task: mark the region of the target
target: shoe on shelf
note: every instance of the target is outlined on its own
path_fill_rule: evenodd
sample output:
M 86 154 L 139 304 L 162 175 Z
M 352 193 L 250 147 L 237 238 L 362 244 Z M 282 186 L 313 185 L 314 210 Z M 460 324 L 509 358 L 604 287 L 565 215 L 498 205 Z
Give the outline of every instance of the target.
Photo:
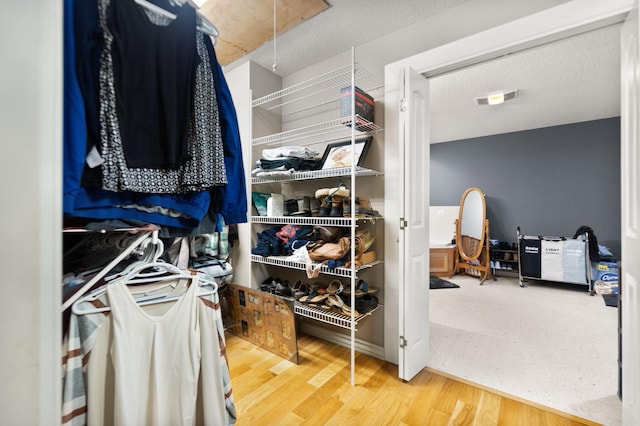
M 325 299 L 325 304 L 331 307 L 335 307 L 339 309 L 343 313 L 350 316 L 356 316 L 356 317 L 360 315 L 357 310 L 353 309 L 344 302 L 340 297 L 335 294 L 329 294 L 326 300 Z
M 314 216 L 319 216 L 320 208 L 320 200 L 319 200 L 315 198 L 311 198 L 309 199 L 311 215 Z
M 300 280 L 298 280 L 292 287 L 293 297 L 297 300 L 299 300 L 304 296 L 308 295 L 310 291 L 309 284 L 305 283 Z
M 360 297 L 366 294 L 374 294 L 378 292 L 378 288 L 370 285 L 364 280 L 360 279 L 357 283 L 355 287 L 355 297 Z M 351 295 L 351 290 L 350 286 L 344 287 L 343 294 L 346 295 Z
M 343 217 L 343 202 L 344 198 L 349 196 L 349 190 L 342 184 L 335 188 L 324 188 L 316 190 L 315 194 L 315 198 L 321 202 L 320 206 L 318 216 L 324 217 L 328 216 L 335 217 Z
M 329 295 L 328 293 L 324 292 L 320 292 L 317 290 L 312 290 L 308 295 L 304 295 L 299 299 L 298 300 L 303 303 L 316 304 L 320 304 L 326 300 Z
M 270 276 L 264 280 L 260 285 L 259 287 L 260 291 L 267 292 L 271 292 L 271 283 L 272 283 L 274 279 Z
M 355 304 L 357 311 L 361 313 L 361 314 L 365 314 L 371 311 L 378 306 L 378 300 L 376 296 L 369 294 L 365 294 L 360 297 L 356 298 L 356 302 Z
M 373 209 L 369 198 L 361 197 L 356 197 L 355 200 L 356 207 L 355 210 L 355 217 L 376 217 L 380 216 L 379 212 Z M 343 213 L 346 218 L 351 216 L 351 197 L 346 197 L 343 201 Z
M 276 284 L 274 294 L 279 295 L 277 296 L 291 297 L 293 293 L 292 294 L 292 290 L 288 281 L 284 280 L 285 281 L 279 282 Z
M 355 237 L 356 254 L 360 254 L 365 252 L 370 249 L 375 241 L 375 236 L 371 232 L 367 231 L 357 231 Z
M 342 282 L 336 279 L 333 279 L 329 284 L 326 289 L 326 292 L 330 294 L 334 294 L 334 295 L 342 292 L 344 288 Z
M 343 217 L 343 203 L 334 201 L 331 203 L 331 207 L 329 215 L 331 217 Z

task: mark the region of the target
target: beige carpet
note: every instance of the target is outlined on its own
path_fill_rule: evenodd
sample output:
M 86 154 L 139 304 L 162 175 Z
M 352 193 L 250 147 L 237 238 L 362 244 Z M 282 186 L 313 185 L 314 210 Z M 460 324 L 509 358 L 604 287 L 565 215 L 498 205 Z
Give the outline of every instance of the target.
M 480 286 L 478 279 L 464 276 L 456 276 L 449 281 L 459 284 L 460 288 L 430 290 L 430 367 L 509 394 L 607 425 L 621 425 L 621 404 L 617 396 L 617 308 L 605 306 L 602 296 L 589 296 L 586 292 L 587 286 L 551 285 L 533 281 L 524 289 L 518 285 L 517 278 L 499 277 Z

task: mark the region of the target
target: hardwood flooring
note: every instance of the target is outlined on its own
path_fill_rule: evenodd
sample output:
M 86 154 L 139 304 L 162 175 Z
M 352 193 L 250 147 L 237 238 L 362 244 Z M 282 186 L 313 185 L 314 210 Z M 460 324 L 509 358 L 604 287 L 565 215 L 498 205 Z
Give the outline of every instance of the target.
M 300 364 L 296 365 L 264 350 L 241 338 L 227 333 L 227 353 L 239 426 L 250 425 L 502 425 L 550 425 L 594 425 L 598 424 L 522 400 L 427 369 L 408 383 L 397 378 L 397 366 L 363 354 L 356 353 L 355 386 L 350 385 L 349 349 L 304 335 L 298 337 Z

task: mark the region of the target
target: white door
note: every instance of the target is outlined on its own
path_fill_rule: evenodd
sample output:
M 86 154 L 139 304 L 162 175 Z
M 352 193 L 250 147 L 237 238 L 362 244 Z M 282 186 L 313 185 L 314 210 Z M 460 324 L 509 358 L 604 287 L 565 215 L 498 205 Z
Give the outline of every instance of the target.
M 429 353 L 429 311 L 428 307 L 429 271 L 429 166 L 430 160 L 428 118 L 428 80 L 411 68 L 406 68 L 404 74 L 404 87 L 399 124 L 402 165 L 402 191 L 403 219 L 399 236 L 400 248 L 399 262 L 400 268 L 399 302 L 400 330 L 399 377 L 404 380 L 410 380 L 427 365 Z
M 621 253 L 622 349 L 622 391 L 623 425 L 640 425 L 640 362 L 632 355 L 640 353 L 640 264 L 638 260 L 640 256 L 640 132 L 638 127 L 640 123 L 640 55 L 638 5 L 636 1 L 623 26 L 621 45 L 621 137 Z

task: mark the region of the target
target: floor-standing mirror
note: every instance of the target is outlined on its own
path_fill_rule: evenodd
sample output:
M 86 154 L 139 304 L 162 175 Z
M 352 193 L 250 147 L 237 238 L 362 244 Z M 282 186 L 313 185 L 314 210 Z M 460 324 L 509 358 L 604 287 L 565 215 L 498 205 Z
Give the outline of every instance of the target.
M 466 190 L 462 195 L 459 208 L 459 216 L 456 222 L 456 233 L 457 253 L 455 271 L 460 273 L 479 277 L 481 285 L 491 274 L 489 254 L 489 222 L 486 216 L 485 194 L 477 187 L 473 187 Z

